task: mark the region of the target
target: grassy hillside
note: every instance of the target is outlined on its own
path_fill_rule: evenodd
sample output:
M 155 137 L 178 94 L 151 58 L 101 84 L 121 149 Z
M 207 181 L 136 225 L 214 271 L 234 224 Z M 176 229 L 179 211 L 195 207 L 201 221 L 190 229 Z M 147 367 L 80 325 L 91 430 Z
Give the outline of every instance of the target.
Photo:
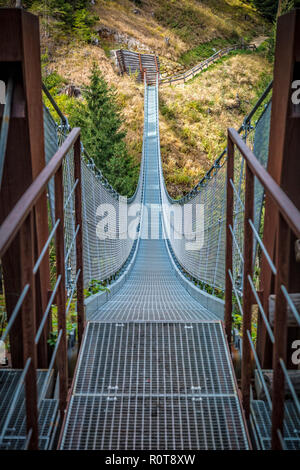
M 128 150 L 134 160 L 139 162 L 142 146 L 143 112 L 143 87 L 135 82 L 134 78 L 119 76 L 109 51 L 122 47 L 142 52 L 159 53 L 162 72 L 171 73 L 189 67 L 225 45 L 242 41 L 246 42 L 268 33 L 269 27 L 256 11 L 240 0 L 105 0 L 96 0 L 91 7 L 91 2 L 81 2 L 88 11 L 88 22 L 85 14 L 77 13 L 75 26 L 66 28 L 62 17 L 54 15 L 38 2 L 30 0 L 30 9 L 40 16 L 44 77 L 58 74 L 60 78 L 53 90 L 60 105 L 67 114 L 72 112 L 72 107 L 77 98 L 68 98 L 65 93 L 66 84 L 71 84 L 80 88 L 87 83 L 93 61 L 98 64 L 109 84 L 115 86 L 118 94 L 118 102 L 126 121 L 124 125 L 127 131 L 126 139 Z M 186 84 L 160 88 L 161 137 L 164 168 L 169 190 L 176 197 L 189 190 L 204 173 L 226 143 L 226 130 L 228 126 L 238 127 L 271 74 L 271 66 L 262 52 L 244 54 L 240 53 L 224 59 Z
M 240 53 L 224 59 L 209 68 L 185 84 L 174 86 L 165 86 L 160 88 L 160 102 L 161 150 L 165 175 L 168 188 L 172 195 L 176 197 L 187 191 L 201 178 L 221 152 L 226 146 L 226 135 L 228 126 L 238 128 L 246 115 L 271 79 L 272 66 L 260 51 L 255 53 Z
M 146 46 L 164 56 L 174 60 L 178 59 L 180 55 L 202 43 L 217 39 L 221 39 L 229 41 L 237 41 L 243 37 L 246 41 L 264 32 L 266 24 L 254 10 L 241 1 L 237 0 L 205 0 L 200 2 L 196 0 L 143 0 L 136 2 L 125 0 L 98 0 L 93 10 L 99 17 L 102 24 L 132 36 Z M 170 39 L 168 47 L 165 41 L 166 36 Z

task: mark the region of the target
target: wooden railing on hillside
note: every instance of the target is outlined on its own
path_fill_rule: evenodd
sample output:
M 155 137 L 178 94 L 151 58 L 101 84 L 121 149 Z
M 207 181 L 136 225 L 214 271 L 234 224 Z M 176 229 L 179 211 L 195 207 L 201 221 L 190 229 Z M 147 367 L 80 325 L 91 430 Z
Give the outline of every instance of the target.
M 156 83 L 156 76 L 160 69 L 159 61 L 159 57 L 155 55 L 151 54 L 142 54 L 137 52 L 120 49 L 116 51 L 116 55 L 118 64 L 121 74 L 126 73 L 129 75 L 132 74 L 132 75 L 136 74 L 137 81 L 141 82 L 145 81 L 144 80 L 145 75 L 147 79 L 147 83 L 152 84 Z
M 227 47 L 218 51 L 210 57 L 204 60 L 187 71 L 180 74 L 175 75 L 168 77 L 161 78 L 160 83 L 161 85 L 165 84 L 169 84 L 183 80 L 184 82 L 188 79 L 195 76 L 195 75 L 203 70 L 230 52 L 235 50 L 244 49 L 255 50 L 256 46 L 253 44 L 244 45 L 246 44 L 239 44 Z

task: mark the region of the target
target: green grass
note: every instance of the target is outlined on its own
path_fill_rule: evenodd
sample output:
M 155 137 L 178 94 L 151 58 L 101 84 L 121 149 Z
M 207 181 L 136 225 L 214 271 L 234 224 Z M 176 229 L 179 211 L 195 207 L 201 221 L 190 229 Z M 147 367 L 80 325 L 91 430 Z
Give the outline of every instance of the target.
M 160 0 L 157 7 L 154 11 L 155 17 L 159 23 L 168 28 L 186 44 L 187 48 L 198 46 L 199 43 L 204 43 L 213 39 L 220 38 L 226 41 L 237 40 L 243 37 L 246 42 L 255 35 L 261 34 L 262 28 L 264 21 L 250 6 L 239 0 L 204 0 L 200 1 L 192 0 Z
M 248 49 L 237 49 L 230 52 L 226 55 L 220 58 L 214 62 L 206 68 L 202 70 L 201 70 L 192 77 L 186 80 L 186 82 L 192 82 L 201 74 L 203 74 L 214 69 L 220 65 L 221 63 L 225 62 L 230 58 L 237 55 L 243 55 L 241 54 L 247 55 L 254 54 L 258 52 Z
M 219 50 L 224 48 L 238 43 L 239 39 L 235 37 L 231 39 L 215 39 L 197 46 L 182 54 L 179 58 L 180 63 L 186 66 L 191 66 L 208 58 L 212 55 Z

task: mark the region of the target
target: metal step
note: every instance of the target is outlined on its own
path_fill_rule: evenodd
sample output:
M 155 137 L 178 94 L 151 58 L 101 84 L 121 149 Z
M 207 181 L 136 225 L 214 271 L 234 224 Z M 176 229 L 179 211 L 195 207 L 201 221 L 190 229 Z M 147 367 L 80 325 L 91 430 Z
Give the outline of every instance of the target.
M 189 397 L 183 396 L 139 397 L 110 397 L 99 395 L 74 395 L 71 400 L 65 431 L 63 437 L 61 448 L 65 450 L 99 450 L 103 449 L 130 450 L 150 449 L 154 450 L 182 449 L 221 450 L 226 449 L 231 450 L 247 449 L 248 446 L 237 397 L 233 396 Z
M 50 376 L 49 384 L 44 388 L 47 374 L 47 370 L 37 370 L 37 383 L 38 395 L 41 400 L 39 410 L 39 430 L 40 442 L 39 447 L 47 450 L 57 429 L 58 400 L 47 398 L 50 394 L 53 384 L 53 372 Z M 26 416 L 25 405 L 24 386 L 23 386 L 15 405 L 5 433 L 5 437 L 0 448 L 8 450 L 23 449 L 26 444 Z M 10 369 L 0 369 L 0 435 L 4 426 L 9 411 L 15 396 L 15 392 L 22 373 L 22 370 Z
M 253 400 L 251 403 L 251 412 L 252 422 L 254 429 L 254 433 L 256 434 L 261 450 L 271 450 L 271 414 L 269 409 L 267 403 L 262 400 Z M 300 450 L 300 423 L 299 416 L 293 402 L 286 402 L 285 407 L 285 419 L 283 436 L 285 445 L 288 450 Z
M 72 398 L 69 406 L 61 445 L 63 449 L 248 449 L 248 442 L 222 326 L 220 322 L 205 322 L 201 323 L 116 323 L 111 324 L 89 323 L 87 329 L 79 360 Z

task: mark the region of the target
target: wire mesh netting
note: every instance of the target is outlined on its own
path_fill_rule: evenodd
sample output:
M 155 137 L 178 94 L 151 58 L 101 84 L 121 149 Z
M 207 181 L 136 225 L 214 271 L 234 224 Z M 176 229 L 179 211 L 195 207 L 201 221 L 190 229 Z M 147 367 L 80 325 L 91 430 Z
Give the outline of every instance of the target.
M 162 167 L 160 173 L 162 202 L 163 206 L 164 223 L 172 250 L 179 263 L 189 275 L 214 289 L 225 290 L 225 258 L 226 214 L 226 156 L 218 163 L 206 179 L 191 193 L 190 197 L 186 197 L 179 201 L 174 200 L 169 196 L 165 186 Z M 234 243 L 233 248 L 233 278 L 238 290 L 242 290 L 242 283 L 243 263 L 242 259 L 243 247 L 244 201 L 244 183 L 245 163 L 237 150 L 235 155 L 234 176 L 234 220 L 232 230 Z M 243 136 L 249 146 L 257 152 L 259 161 L 265 166 L 267 166 L 271 102 L 269 102 L 258 121 L 254 127 L 248 126 L 244 131 Z M 254 222 L 255 228 L 259 231 L 264 192 L 261 184 L 256 180 L 254 208 L 255 218 Z M 192 214 L 193 221 L 190 225 L 190 230 L 186 230 L 182 214 L 185 212 L 178 209 L 184 204 L 187 213 Z M 194 247 L 188 242 L 194 237 L 194 241 L 199 240 L 199 249 L 195 243 Z M 202 211 L 202 215 L 198 220 L 198 224 L 194 223 L 197 212 Z M 180 214 L 176 220 L 176 213 Z
M 207 178 L 192 192 L 192 196 L 179 201 L 172 200 L 166 190 L 160 158 L 159 131 L 157 127 L 158 139 L 153 145 L 157 145 L 158 158 L 154 163 L 158 171 L 153 167 L 148 173 L 145 189 L 145 202 L 147 207 L 147 194 L 149 205 L 161 204 L 163 225 L 156 229 L 163 231 L 171 246 L 171 251 L 183 269 L 194 278 L 215 289 L 223 291 L 225 284 L 225 231 L 226 191 L 226 154 L 214 167 Z M 99 171 L 95 171 L 95 166 L 92 160 L 82 158 L 82 169 L 83 233 L 84 281 L 86 286 L 93 279 L 104 280 L 118 272 L 130 255 L 134 240 L 126 233 L 120 234 L 119 226 L 125 226 L 120 221 L 125 218 L 130 222 L 128 215 L 130 206 L 142 201 L 144 173 L 143 162 L 141 166 L 141 175 L 136 193 L 127 205 L 121 204 L 119 195 L 110 187 Z M 243 246 L 243 225 L 244 161 L 237 156 L 235 163 L 234 191 L 235 199 L 233 233 L 234 239 L 233 256 L 234 264 L 232 273 L 237 289 L 241 290 L 243 263 L 241 257 Z M 74 197 L 71 193 L 74 186 L 74 177 L 73 158 L 69 155 L 65 162 L 64 173 L 66 207 L 65 212 L 66 238 L 66 253 L 69 253 L 67 279 L 72 280 L 76 277 L 75 248 L 74 238 L 76 233 L 74 218 Z M 245 139 L 263 165 L 267 164 L 271 102 L 268 103 L 255 126 L 247 125 L 243 132 Z M 48 162 L 66 134 L 65 125 L 57 126 L 48 110 L 44 110 L 46 157 Z M 259 182 L 255 179 L 255 210 L 254 225 L 259 231 L 263 199 L 263 190 Z M 149 114 L 145 113 L 145 126 L 153 127 L 158 120 L 158 95 L 152 105 L 155 112 L 151 118 L 156 122 L 148 122 Z M 102 224 L 98 225 L 102 217 L 96 214 L 99 205 L 112 207 L 106 218 L 106 227 Z M 52 219 L 54 220 L 54 185 L 53 181 L 48 184 Z M 142 237 L 151 237 L 149 224 L 144 223 Z M 106 236 L 105 230 L 115 226 L 115 237 Z M 145 104 L 147 103 L 149 90 L 145 87 Z M 186 227 L 186 217 L 190 215 L 190 227 Z M 194 239 L 199 244 L 199 248 L 190 241 Z M 148 135 L 147 145 L 152 144 Z M 200 223 L 196 216 L 201 213 Z M 157 178 L 160 182 L 160 192 Z
M 138 230 L 140 213 L 140 207 L 143 185 L 143 157 L 142 159 L 139 183 L 134 196 L 127 201 L 112 189 L 99 170 L 95 170 L 95 163 L 83 153 L 81 164 L 82 206 L 84 278 L 85 287 L 92 279 L 104 280 L 109 278 L 120 270 L 130 255 L 137 233 L 128 237 L 126 225 L 136 221 L 135 225 Z M 76 260 L 75 241 L 76 237 L 75 216 L 74 169 L 73 149 L 64 160 L 65 236 L 65 251 L 67 259 L 67 279 L 71 285 L 76 276 Z M 45 107 L 44 112 L 45 144 L 46 162 L 51 159 L 58 147 L 58 142 L 62 142 L 67 134 L 65 127 L 56 124 L 49 111 Z M 55 221 L 55 210 L 54 181 L 51 180 L 48 187 L 52 221 Z M 127 216 L 131 212 L 135 214 Z M 125 227 L 123 233 L 121 227 Z

